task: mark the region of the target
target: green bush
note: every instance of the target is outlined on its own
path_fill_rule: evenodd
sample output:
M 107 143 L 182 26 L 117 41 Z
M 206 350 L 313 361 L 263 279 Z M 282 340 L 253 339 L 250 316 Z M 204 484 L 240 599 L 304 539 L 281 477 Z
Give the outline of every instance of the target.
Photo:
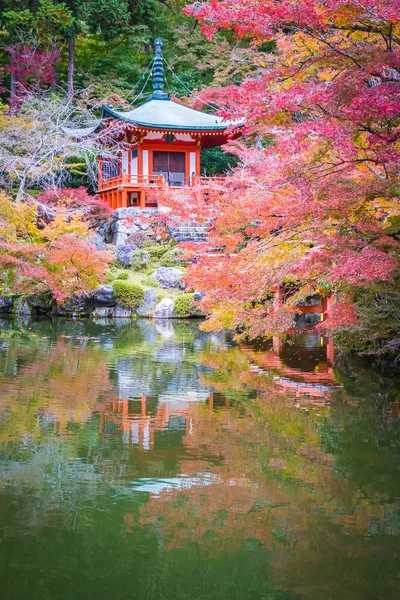
M 127 280 L 128 278 L 128 273 L 126 272 L 120 272 L 119 274 L 118 272 L 117 279 L 120 280 Z
M 114 291 L 115 296 L 118 302 L 122 306 L 135 309 L 139 307 L 143 303 L 144 299 L 144 290 L 141 285 L 121 280 L 115 280 L 112 284 Z
M 196 307 L 194 298 L 192 293 L 183 293 L 176 298 L 175 302 L 174 313 L 179 317 L 184 317 L 195 316 L 198 312 Z
M 150 246 L 146 247 L 146 251 L 150 253 L 151 258 L 154 259 L 158 260 L 159 259 L 169 250 L 168 246 L 156 245 L 152 245 L 154 246 Z
M 136 271 L 145 269 L 148 265 L 150 261 L 150 253 L 144 250 L 134 250 L 131 255 L 130 261 L 132 268 Z
M 148 287 L 153 287 L 155 288 L 159 286 L 159 285 L 156 279 L 150 276 L 146 276 L 142 281 L 143 285 L 147 286 Z
M 180 264 L 179 256 L 182 252 L 178 248 L 174 248 L 169 250 L 161 257 L 160 261 L 160 265 L 163 267 L 172 267 L 176 266 Z

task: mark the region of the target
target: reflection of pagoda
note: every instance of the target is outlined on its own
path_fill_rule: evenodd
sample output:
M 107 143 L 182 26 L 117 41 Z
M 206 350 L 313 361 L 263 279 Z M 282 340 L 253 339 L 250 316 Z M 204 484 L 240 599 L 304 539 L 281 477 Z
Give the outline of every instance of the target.
M 291 348 L 290 343 L 285 343 L 280 337 L 274 337 L 271 350 L 259 352 L 247 346 L 241 347 L 255 367 L 267 372 L 276 371 L 278 374 L 275 380 L 276 384 L 294 397 L 305 396 L 325 398 L 334 390 L 341 387 L 336 380 L 333 372 L 334 352 L 334 346 L 332 340 L 326 339 L 317 334 L 307 334 L 308 346 L 303 348 L 301 353 L 297 350 L 296 355 Z

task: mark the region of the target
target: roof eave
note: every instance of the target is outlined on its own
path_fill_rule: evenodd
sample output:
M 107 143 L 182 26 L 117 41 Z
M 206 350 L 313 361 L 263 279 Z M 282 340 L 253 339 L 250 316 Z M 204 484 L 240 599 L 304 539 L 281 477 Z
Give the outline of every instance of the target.
M 103 104 L 102 109 L 102 119 L 105 116 L 111 116 L 119 120 L 129 123 L 138 127 L 143 127 L 150 130 L 158 130 L 160 129 L 174 131 L 189 131 L 187 132 L 196 131 L 224 131 L 231 127 L 235 128 L 242 127 L 244 123 L 239 122 L 235 123 L 229 122 L 225 125 L 205 126 L 186 126 L 162 124 L 157 125 L 149 123 L 134 120 L 124 117 Z

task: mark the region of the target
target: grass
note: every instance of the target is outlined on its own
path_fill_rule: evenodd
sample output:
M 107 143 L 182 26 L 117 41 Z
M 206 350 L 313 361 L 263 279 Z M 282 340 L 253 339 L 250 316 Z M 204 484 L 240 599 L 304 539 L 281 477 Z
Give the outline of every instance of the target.
M 159 287 L 153 287 L 146 285 L 146 278 L 154 273 L 155 270 L 160 267 L 159 261 L 151 261 L 147 269 L 142 271 L 135 271 L 132 269 L 118 269 L 113 272 L 113 282 L 122 273 L 126 273 L 128 277 L 127 277 L 126 281 L 133 283 L 142 285 L 146 289 L 153 289 L 161 293 L 163 297 L 167 297 L 175 300 L 178 296 L 182 295 L 182 291 L 178 288 L 166 289 Z M 182 272 L 185 273 L 185 268 L 179 267 Z

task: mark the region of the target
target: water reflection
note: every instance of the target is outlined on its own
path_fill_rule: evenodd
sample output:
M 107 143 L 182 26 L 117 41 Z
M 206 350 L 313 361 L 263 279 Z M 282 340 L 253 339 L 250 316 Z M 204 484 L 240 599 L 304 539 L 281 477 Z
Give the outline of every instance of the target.
M 400 537 L 399 434 L 398 384 L 372 375 L 341 357 L 334 363 L 333 347 L 314 333 L 282 342 L 274 338 L 266 347 L 236 346 L 227 334 L 212 335 L 201 332 L 196 323 L 170 322 L 63 322 L 59 320 L 29 323 L 20 327 L 8 322 L 1 323 L 0 350 L 0 566 L 6 598 L 85 598 L 186 599 L 332 599 L 398 598 L 399 573 L 397 556 Z

